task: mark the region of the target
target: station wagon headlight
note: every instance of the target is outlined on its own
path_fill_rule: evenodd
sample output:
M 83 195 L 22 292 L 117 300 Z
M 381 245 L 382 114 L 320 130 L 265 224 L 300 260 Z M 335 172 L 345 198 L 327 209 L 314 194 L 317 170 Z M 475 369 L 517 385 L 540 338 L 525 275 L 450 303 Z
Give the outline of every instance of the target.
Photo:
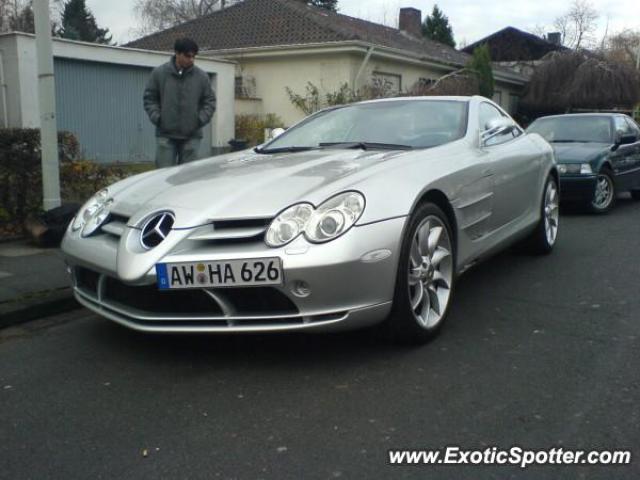
M 94 217 L 100 217 L 105 212 L 105 208 L 109 201 L 108 189 L 103 189 L 90 198 L 80 209 L 76 215 L 72 223 L 72 230 L 76 231 L 86 226 L 90 223 L 95 224 Z M 92 234 L 99 225 L 99 224 L 91 231 Z M 86 233 L 83 229 L 83 235 L 88 235 L 91 233 Z
M 346 192 L 331 198 L 315 209 L 311 204 L 305 203 L 296 204 L 286 209 L 273 220 L 266 233 L 265 242 L 269 247 L 280 247 L 292 241 L 302 233 L 310 242 L 319 243 L 329 241 L 341 235 L 353 226 L 363 213 L 365 204 L 364 196 L 357 192 Z
M 580 164 L 561 164 L 557 167 L 560 174 L 587 175 L 593 174 L 593 171 L 589 163 L 584 163 Z

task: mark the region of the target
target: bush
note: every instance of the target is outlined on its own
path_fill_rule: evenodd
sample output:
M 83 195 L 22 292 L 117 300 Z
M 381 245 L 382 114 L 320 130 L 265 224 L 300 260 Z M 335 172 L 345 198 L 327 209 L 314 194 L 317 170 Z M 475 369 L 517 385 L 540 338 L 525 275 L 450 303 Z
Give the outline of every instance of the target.
M 284 127 L 283 121 L 275 114 L 260 115 L 254 114 L 246 114 L 235 116 L 235 138 L 247 140 L 249 146 L 254 146 L 265 142 L 264 133 L 266 128 L 271 128 Z
M 26 218 L 42 214 L 42 190 L 40 133 L 38 129 L 0 129 L 0 237 L 24 234 L 23 226 Z M 80 158 L 80 146 L 75 136 L 69 132 L 59 132 L 58 136 L 61 194 L 63 202 L 83 202 L 100 189 L 132 174 L 151 167 L 133 168 L 128 165 L 100 165 Z

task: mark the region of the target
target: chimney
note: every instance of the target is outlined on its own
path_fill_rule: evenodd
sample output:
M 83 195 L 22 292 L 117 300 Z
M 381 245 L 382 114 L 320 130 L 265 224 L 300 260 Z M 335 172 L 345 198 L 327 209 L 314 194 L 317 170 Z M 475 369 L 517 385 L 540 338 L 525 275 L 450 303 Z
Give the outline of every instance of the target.
M 560 46 L 561 44 L 561 34 L 562 33 L 558 32 L 547 33 L 547 41 L 555 45 Z
M 417 9 L 409 7 L 400 9 L 399 18 L 399 29 L 419 38 L 422 37 L 421 11 Z

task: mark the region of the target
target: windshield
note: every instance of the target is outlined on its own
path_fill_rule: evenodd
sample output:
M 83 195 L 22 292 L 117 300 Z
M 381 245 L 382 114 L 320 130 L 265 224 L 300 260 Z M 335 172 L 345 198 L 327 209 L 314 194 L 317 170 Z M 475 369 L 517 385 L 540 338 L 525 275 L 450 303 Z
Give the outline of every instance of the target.
M 410 99 L 369 103 L 355 104 L 324 111 L 310 117 L 297 126 L 284 133 L 265 147 L 264 152 L 277 149 L 320 147 L 353 148 L 354 144 L 382 148 L 386 145 L 390 147 L 419 148 L 433 147 L 456 140 L 464 136 L 466 130 L 467 102 L 459 101 L 443 101 Z
M 613 143 L 613 136 L 609 117 L 588 116 L 582 117 L 569 116 L 565 117 L 543 118 L 537 120 L 526 130 L 530 133 L 537 133 L 544 137 L 548 142 L 584 142 Z

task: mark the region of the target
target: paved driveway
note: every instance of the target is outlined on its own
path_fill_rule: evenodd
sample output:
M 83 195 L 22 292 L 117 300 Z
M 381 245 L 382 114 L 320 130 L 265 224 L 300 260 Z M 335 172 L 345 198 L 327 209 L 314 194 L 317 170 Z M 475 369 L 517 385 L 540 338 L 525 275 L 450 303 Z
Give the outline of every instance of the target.
M 423 348 L 390 347 L 366 334 L 299 336 L 204 337 L 150 336 L 127 331 L 83 310 L 0 332 L 0 476 L 4 478 L 234 478 L 243 479 L 420 478 L 640 479 L 640 259 L 640 205 L 624 198 L 610 216 L 564 215 L 558 248 L 551 256 L 541 258 L 506 252 L 462 276 L 448 324 L 440 337 Z M 537 466 L 524 470 L 506 466 L 388 466 L 388 448 L 442 448 L 449 444 L 471 449 L 498 448 L 634 449 L 631 466 Z

